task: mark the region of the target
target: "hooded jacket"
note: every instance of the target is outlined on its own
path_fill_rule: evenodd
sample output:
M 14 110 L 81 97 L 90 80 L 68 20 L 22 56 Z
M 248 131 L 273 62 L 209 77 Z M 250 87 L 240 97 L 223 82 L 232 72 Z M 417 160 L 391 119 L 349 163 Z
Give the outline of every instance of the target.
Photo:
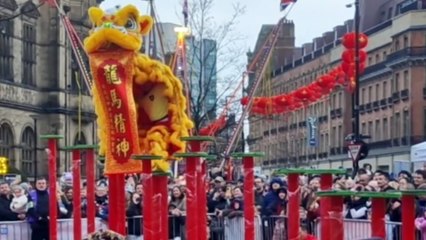
M 265 195 L 262 207 L 262 215 L 266 216 L 279 215 L 278 209 L 280 204 L 279 191 L 274 190 L 273 191 L 272 186 L 274 183 L 278 183 L 282 189 L 285 185 L 283 181 L 279 178 L 275 178 L 271 180 L 270 185 L 270 191 Z

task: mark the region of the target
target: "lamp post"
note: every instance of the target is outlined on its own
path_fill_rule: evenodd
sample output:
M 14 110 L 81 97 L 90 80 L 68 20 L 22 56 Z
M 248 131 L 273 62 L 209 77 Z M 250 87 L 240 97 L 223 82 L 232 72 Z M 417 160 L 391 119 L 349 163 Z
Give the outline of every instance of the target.
M 346 7 L 355 7 L 354 25 L 355 35 L 355 71 L 354 77 L 355 87 L 354 91 L 352 95 L 352 127 L 353 133 L 348 139 L 351 143 L 351 145 L 360 145 L 357 156 L 352 156 L 353 160 L 353 167 L 352 178 L 356 177 L 359 167 L 359 160 L 360 160 L 368 156 L 368 148 L 362 140 L 370 137 L 368 136 L 363 136 L 360 132 L 359 126 L 360 124 L 359 104 L 360 82 L 359 78 L 360 72 L 359 73 L 360 63 L 359 55 L 360 45 L 359 41 L 360 31 L 360 21 L 359 4 L 359 0 L 355 0 L 353 4 L 346 5 Z

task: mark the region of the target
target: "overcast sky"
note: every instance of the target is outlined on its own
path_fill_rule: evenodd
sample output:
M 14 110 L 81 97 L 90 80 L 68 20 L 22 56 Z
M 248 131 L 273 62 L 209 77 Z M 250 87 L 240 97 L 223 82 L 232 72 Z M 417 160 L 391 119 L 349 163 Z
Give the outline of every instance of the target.
M 333 29 L 334 26 L 342 24 L 345 20 L 353 18 L 354 12 L 354 8 L 347 8 L 346 4 L 354 2 L 354 0 L 298 0 L 287 16 L 287 18 L 294 21 L 295 25 L 296 41 L 296 45 L 299 46 L 306 42 L 311 42 L 313 38 L 320 36 L 325 32 Z M 232 11 L 232 3 L 239 2 L 246 7 L 246 13 L 239 18 L 238 28 L 240 33 L 247 37 L 246 44 L 248 48 L 253 49 L 262 24 L 275 24 L 287 12 L 280 12 L 279 9 L 280 0 L 215 0 L 215 20 L 219 22 L 224 22 L 229 18 Z M 182 24 L 181 5 L 182 0 L 154 0 L 159 16 L 161 22 L 170 22 L 178 24 Z M 147 14 L 147 0 L 106 0 L 101 6 L 105 9 L 120 5 L 132 4 L 137 6 L 143 14 Z

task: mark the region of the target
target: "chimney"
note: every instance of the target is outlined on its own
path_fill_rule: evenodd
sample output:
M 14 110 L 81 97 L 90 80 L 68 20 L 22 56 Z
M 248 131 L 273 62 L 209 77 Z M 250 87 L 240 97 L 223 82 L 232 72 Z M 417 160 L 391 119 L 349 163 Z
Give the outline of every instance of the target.
M 304 56 L 309 54 L 313 52 L 313 44 L 311 43 L 306 43 L 302 45 L 302 49 L 303 53 Z
M 325 32 L 323 35 L 323 40 L 324 38 L 325 45 L 327 45 L 334 42 L 334 31 L 327 31 L 329 32 Z

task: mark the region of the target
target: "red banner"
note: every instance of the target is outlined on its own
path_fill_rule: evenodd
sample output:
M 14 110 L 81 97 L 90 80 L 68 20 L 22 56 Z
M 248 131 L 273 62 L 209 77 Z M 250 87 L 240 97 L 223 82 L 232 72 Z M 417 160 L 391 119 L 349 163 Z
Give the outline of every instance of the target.
M 104 121 L 100 121 L 104 126 L 99 126 L 101 131 L 105 131 L 105 139 L 101 139 L 103 145 L 105 143 L 105 174 L 132 173 L 141 172 L 142 166 L 140 161 L 130 160 L 131 155 L 139 153 L 139 148 L 136 107 L 133 95 L 133 70 L 134 53 L 129 51 L 117 51 L 113 52 L 101 52 L 90 54 L 90 60 L 91 68 L 94 80 L 94 94 L 97 94 L 96 108 L 100 108 L 97 115 L 101 112 L 103 116 L 97 116 Z

